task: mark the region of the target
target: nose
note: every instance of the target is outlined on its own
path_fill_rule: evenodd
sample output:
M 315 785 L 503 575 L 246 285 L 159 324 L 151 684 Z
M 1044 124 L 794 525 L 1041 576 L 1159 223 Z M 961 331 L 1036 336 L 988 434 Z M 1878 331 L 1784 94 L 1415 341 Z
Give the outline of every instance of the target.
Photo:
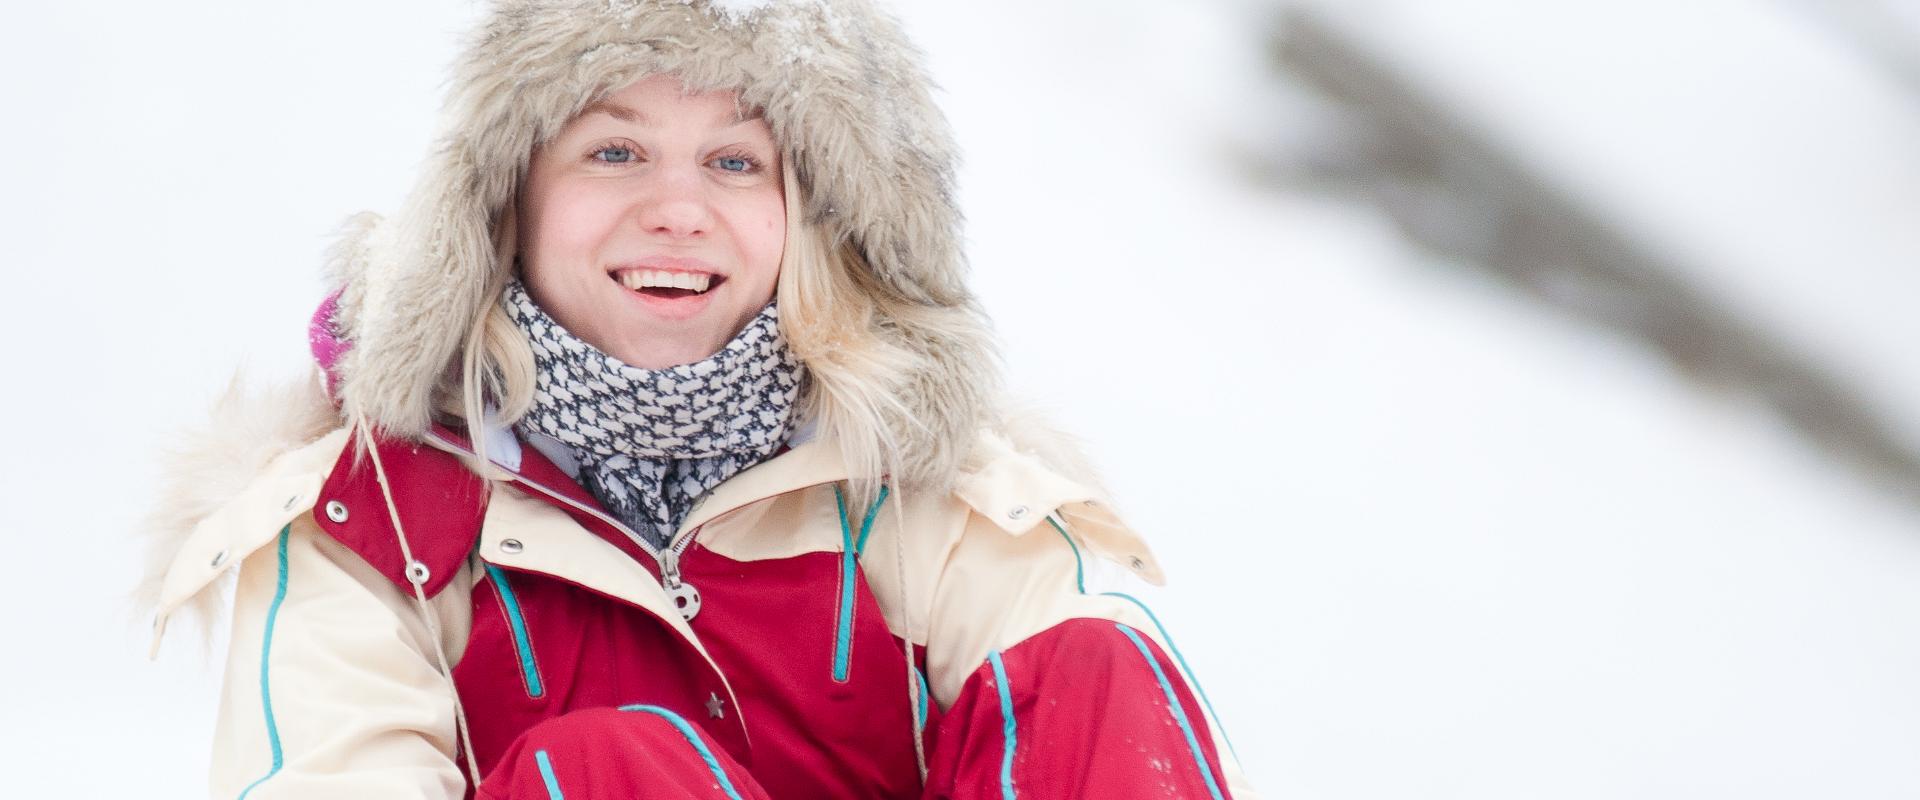
M 697 168 L 678 166 L 662 166 L 655 170 L 635 205 L 634 213 L 638 223 L 647 233 L 673 238 L 702 237 L 710 230 L 713 218 L 706 191 Z

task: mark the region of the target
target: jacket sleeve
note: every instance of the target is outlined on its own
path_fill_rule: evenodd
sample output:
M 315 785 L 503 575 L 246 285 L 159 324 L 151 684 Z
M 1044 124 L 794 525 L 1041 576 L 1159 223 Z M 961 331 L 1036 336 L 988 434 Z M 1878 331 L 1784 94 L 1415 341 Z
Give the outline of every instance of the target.
M 216 725 L 210 795 L 216 798 L 459 798 L 467 783 L 456 763 L 456 718 L 450 679 L 439 670 L 431 637 L 415 600 L 318 528 L 309 512 L 284 525 L 274 539 L 245 557 L 238 570 L 229 654 Z M 462 604 L 471 584 L 470 573 L 461 575 L 432 602 L 443 625 L 449 659 L 456 656 L 464 639 L 468 609 Z
M 1137 539 L 1079 489 L 1045 475 L 1013 472 L 976 481 L 968 501 L 974 509 L 940 573 L 929 620 L 927 664 L 934 697 L 944 710 L 929 740 L 929 798 L 1133 798 L 1137 797 L 1254 798 L 1208 704 L 1161 624 L 1144 605 L 1126 593 L 1089 591 L 1089 573 L 1097 568 L 1122 569 L 1155 580 L 1159 571 Z

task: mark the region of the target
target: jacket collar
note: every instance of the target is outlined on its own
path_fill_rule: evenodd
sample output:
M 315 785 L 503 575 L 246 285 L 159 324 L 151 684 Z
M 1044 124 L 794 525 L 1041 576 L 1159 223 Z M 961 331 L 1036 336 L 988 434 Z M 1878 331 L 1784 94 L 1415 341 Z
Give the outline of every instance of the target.
M 846 480 L 848 474 L 838 448 L 832 440 L 815 435 L 813 427 L 802 424 L 787 449 L 731 477 L 697 502 L 674 536 L 675 541 L 701 525 L 740 508 L 799 489 Z M 590 512 L 569 508 L 569 513 L 604 537 L 624 529 L 576 479 L 570 464 L 548 455 L 545 448 L 518 439 L 509 428 L 491 424 L 483 433 L 488 442 L 488 457 L 494 472 L 489 478 L 522 484 L 552 502 L 583 506 Z M 436 425 L 426 444 L 469 461 L 476 457 L 465 436 L 448 427 Z M 630 553 L 638 554 L 626 535 L 619 534 L 615 543 Z
M 350 435 L 322 486 L 313 516 L 317 525 L 403 589 L 412 585 L 407 574 L 415 561 L 427 569 L 421 588 L 431 597 L 450 583 L 477 539 L 488 501 L 487 486 L 457 458 L 414 442 L 376 436 L 372 445 L 378 457 L 359 451 Z M 403 551 L 395 519 L 405 534 L 406 546 Z M 387 486 L 380 485 L 383 471 Z

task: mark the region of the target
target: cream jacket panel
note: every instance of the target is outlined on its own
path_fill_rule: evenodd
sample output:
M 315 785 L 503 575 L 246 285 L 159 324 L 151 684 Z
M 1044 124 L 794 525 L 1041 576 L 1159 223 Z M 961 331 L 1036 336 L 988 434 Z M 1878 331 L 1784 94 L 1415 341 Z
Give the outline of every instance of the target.
M 209 792 L 216 798 L 456 798 L 467 783 L 455 761 L 456 727 L 452 683 L 438 666 L 430 633 L 413 598 L 318 528 L 309 515 L 295 519 L 271 545 L 248 556 L 240 569 L 227 668 L 216 726 Z M 469 565 L 432 603 L 436 617 L 447 624 L 448 659 L 456 658 L 466 634 L 473 571 Z
M 216 725 L 210 773 L 211 798 L 458 798 L 467 783 L 454 761 L 456 729 L 452 682 L 440 668 L 431 635 L 416 600 L 321 530 L 311 516 L 314 500 L 347 439 L 343 430 L 277 458 L 245 490 L 194 528 L 165 579 L 155 642 L 168 614 L 237 565 L 231 636 Z M 469 606 L 475 571 L 469 563 L 430 604 L 451 667 L 463 649 L 469 629 Z
M 875 513 L 871 529 L 859 559 L 861 573 L 893 635 L 920 645 L 927 645 L 928 617 L 939 568 L 972 512 L 947 494 L 907 490 L 891 491 Z M 788 558 L 811 553 L 839 553 L 850 537 L 857 542 L 867 510 L 847 505 L 844 529 L 834 484 L 805 486 L 716 516 L 703 526 L 698 539 L 704 547 L 723 556 L 744 561 Z

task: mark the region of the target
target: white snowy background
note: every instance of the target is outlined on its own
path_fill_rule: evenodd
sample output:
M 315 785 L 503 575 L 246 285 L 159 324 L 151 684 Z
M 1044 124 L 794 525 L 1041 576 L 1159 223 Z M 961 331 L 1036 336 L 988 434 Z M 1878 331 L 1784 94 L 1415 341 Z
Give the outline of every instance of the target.
M 1369 205 L 1256 178 L 1263 156 L 1294 129 L 1272 52 L 1278 4 L 1248 0 L 915 0 L 896 7 L 926 52 L 966 158 L 961 176 L 975 282 L 998 325 L 1013 386 L 1086 439 L 1131 518 L 1150 538 L 1174 582 L 1152 599 L 1204 683 L 1256 785 L 1274 798 L 1904 798 L 1920 791 L 1920 505 L 1820 450 L 1739 387 L 1704 388 L 1634 338 L 1581 323 L 1410 243 Z M 478 7 L 465 1 L 36 4 L 15 9 L 0 34 L 0 226 L 6 247 L 3 531 L 7 622 L 0 749 L 10 797 L 201 797 L 219 669 L 179 638 L 149 664 L 144 625 L 120 600 L 139 569 L 138 529 L 169 432 L 196 421 L 237 363 L 264 379 L 300 375 L 327 234 L 351 211 L 395 209 L 425 152 L 447 63 Z M 1920 97 L 1796 2 L 1401 2 L 1308 3 L 1597 215 L 1697 270 L 1686 276 L 1760 327 L 1815 354 L 1904 432 L 1920 431 L 1920 321 Z

